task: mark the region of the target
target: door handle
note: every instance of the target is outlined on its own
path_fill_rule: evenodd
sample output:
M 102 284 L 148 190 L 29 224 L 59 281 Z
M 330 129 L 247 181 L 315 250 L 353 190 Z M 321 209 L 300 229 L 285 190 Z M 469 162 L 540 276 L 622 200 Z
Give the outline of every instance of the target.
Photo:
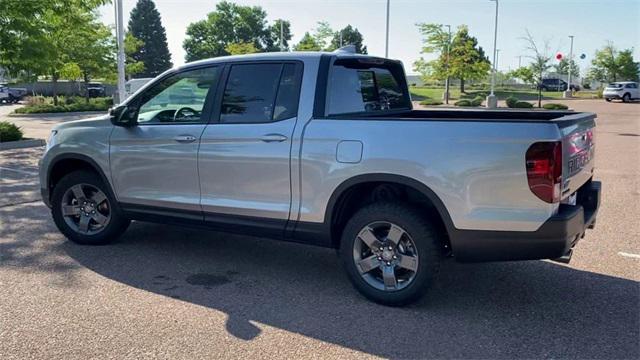
M 261 137 L 260 140 L 264 142 L 282 142 L 288 139 L 285 135 L 279 134 L 266 134 Z
M 174 136 L 174 140 L 181 143 L 190 143 L 195 141 L 196 139 L 196 137 L 191 135 L 180 135 L 175 137 Z

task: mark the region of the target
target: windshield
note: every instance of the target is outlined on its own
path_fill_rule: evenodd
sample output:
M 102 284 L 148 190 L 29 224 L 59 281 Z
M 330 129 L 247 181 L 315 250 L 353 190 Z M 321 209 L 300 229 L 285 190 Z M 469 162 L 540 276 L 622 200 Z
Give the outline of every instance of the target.
M 411 109 L 411 102 L 408 94 L 401 64 L 394 62 L 376 61 L 376 59 L 340 59 L 335 62 L 330 74 L 328 91 L 329 105 L 329 115 L 356 113 L 368 113 L 392 110 L 406 110 Z
M 623 86 L 623 84 L 619 83 L 612 83 L 607 86 L 607 87 L 612 88 L 622 88 Z

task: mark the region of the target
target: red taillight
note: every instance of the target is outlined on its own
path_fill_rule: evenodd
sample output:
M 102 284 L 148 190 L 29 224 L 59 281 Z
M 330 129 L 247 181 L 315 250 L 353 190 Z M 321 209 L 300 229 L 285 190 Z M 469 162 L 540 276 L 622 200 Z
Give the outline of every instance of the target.
M 526 166 L 529 189 L 543 201 L 550 203 L 558 202 L 560 200 L 562 179 L 562 146 L 561 142 L 538 142 L 530 146 L 526 153 Z

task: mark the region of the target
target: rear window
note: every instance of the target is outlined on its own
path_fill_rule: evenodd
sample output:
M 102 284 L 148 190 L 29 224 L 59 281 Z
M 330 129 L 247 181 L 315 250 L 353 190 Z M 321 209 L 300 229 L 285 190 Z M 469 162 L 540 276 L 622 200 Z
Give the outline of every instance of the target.
M 356 113 L 372 113 L 393 110 L 406 110 L 411 108 L 411 102 L 406 89 L 406 83 L 401 65 L 397 63 L 384 62 L 368 63 L 353 59 L 340 59 L 335 62 L 330 74 L 328 90 L 329 115 Z

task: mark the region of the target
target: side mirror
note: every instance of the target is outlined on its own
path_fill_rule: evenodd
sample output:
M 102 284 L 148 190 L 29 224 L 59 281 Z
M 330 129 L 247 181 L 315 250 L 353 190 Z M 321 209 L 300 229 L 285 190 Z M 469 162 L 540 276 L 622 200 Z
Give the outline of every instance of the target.
M 131 112 L 128 112 L 128 107 L 124 105 L 121 105 L 116 107 L 109 110 L 110 120 L 113 125 L 118 126 L 127 127 L 135 125 L 135 117 L 131 116 Z

